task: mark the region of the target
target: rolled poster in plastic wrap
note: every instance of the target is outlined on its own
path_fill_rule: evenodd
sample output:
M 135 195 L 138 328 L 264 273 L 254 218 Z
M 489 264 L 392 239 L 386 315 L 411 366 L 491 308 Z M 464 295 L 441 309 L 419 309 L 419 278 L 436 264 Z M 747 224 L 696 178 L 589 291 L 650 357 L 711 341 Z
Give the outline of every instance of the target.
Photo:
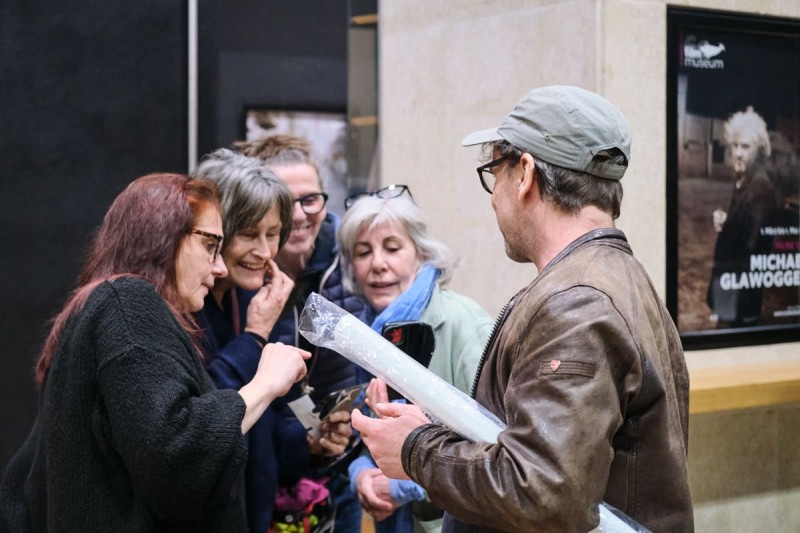
M 422 409 L 427 415 L 468 439 L 477 442 L 496 443 L 498 435 L 506 426 L 502 421 L 472 398 L 434 374 L 414 360 L 357 318 L 316 293 L 311 293 L 300 316 L 298 331 L 313 344 L 331 349 L 380 378 Z M 647 533 L 647 529 L 636 523 L 622 513 L 601 502 L 599 506 L 600 524 L 592 533 Z
M 312 293 L 308 298 L 301 314 L 298 329 L 301 334 L 313 344 L 332 349 L 381 379 L 423 410 L 426 414 L 452 429 L 465 438 L 476 441 L 496 442 L 497 436 L 505 426 L 497 417 L 473 399 L 452 385 L 432 373 L 358 319 L 318 294 Z

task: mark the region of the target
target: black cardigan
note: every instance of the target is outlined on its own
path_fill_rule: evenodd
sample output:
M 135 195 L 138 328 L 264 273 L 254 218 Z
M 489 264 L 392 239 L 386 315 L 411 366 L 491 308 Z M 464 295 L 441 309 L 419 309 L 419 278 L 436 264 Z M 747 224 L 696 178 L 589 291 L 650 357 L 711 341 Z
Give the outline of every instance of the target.
M 247 531 L 243 495 L 242 471 L 247 455 L 240 429 L 246 405 L 235 390 L 216 390 L 187 336 L 152 285 L 140 279 L 121 279 L 100 284 L 91 294 L 83 310 L 70 319 L 62 335 L 40 399 L 40 412 L 30 436 L 9 464 L 0 489 L 0 531 L 128 532 L 133 531 Z

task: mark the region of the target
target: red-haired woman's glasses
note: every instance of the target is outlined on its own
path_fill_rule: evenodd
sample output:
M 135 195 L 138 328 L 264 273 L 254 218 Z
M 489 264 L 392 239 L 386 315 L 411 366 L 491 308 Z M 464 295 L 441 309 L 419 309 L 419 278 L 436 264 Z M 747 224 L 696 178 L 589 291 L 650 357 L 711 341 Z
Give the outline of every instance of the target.
M 204 245 L 207 252 L 212 263 L 216 261 L 220 253 L 223 241 L 223 236 L 193 228 L 190 233 L 204 238 Z
M 413 197 L 408 186 L 393 184 L 372 192 L 361 192 L 352 194 L 345 199 L 345 206 L 348 210 L 359 198 L 370 196 L 376 196 L 383 199 L 388 199 L 397 198 L 406 192 L 413 201 Z

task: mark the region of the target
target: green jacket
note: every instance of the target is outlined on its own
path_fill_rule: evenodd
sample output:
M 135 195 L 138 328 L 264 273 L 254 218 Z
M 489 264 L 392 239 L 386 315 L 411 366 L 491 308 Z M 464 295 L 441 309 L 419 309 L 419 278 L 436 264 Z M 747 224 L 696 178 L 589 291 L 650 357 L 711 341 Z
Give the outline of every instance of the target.
M 436 284 L 428 305 L 418 320 L 433 326 L 436 346 L 427 369 L 469 395 L 483 351 L 491 332 L 493 321 L 483 308 L 471 299 L 451 291 L 442 289 Z M 424 519 L 412 514 L 410 501 L 419 505 L 424 498 L 424 490 L 415 483 L 407 480 L 391 480 L 392 497 L 403 504 L 391 518 L 376 524 L 377 533 L 391 532 L 421 531 L 425 533 L 441 533 L 442 518 Z M 355 492 L 355 480 L 362 469 L 376 466 L 367 454 L 355 460 L 350 466 L 351 485 Z
M 434 328 L 436 344 L 428 369 L 443 379 L 469 395 L 483 350 L 491 332 L 493 321 L 483 308 L 471 299 L 451 291 L 441 288 L 437 285 L 425 310 L 419 320 L 429 324 Z

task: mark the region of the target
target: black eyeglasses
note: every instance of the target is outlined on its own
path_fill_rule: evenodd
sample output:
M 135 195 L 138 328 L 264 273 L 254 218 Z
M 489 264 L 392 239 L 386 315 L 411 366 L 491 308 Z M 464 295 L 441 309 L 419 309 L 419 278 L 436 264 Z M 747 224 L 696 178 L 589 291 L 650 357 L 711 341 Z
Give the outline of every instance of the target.
M 204 243 L 207 252 L 208 252 L 211 262 L 216 262 L 221 250 L 223 240 L 223 236 L 192 228 L 190 231 L 191 234 L 202 236 L 208 239 Z
M 496 179 L 495 174 L 490 170 L 511 157 L 506 155 L 480 166 L 476 169 L 481 183 L 484 189 L 490 194 L 492 194 Z
M 390 199 L 397 198 L 406 192 L 413 201 L 413 196 L 408 186 L 393 184 L 372 192 L 361 192 L 352 194 L 345 199 L 344 203 L 347 210 L 359 199 L 363 197 L 374 196 L 384 199 Z
M 319 192 L 317 193 L 313 193 L 307 194 L 295 199 L 294 202 L 300 204 L 301 208 L 306 215 L 314 215 L 320 213 L 327 203 L 328 197 L 328 193 Z

